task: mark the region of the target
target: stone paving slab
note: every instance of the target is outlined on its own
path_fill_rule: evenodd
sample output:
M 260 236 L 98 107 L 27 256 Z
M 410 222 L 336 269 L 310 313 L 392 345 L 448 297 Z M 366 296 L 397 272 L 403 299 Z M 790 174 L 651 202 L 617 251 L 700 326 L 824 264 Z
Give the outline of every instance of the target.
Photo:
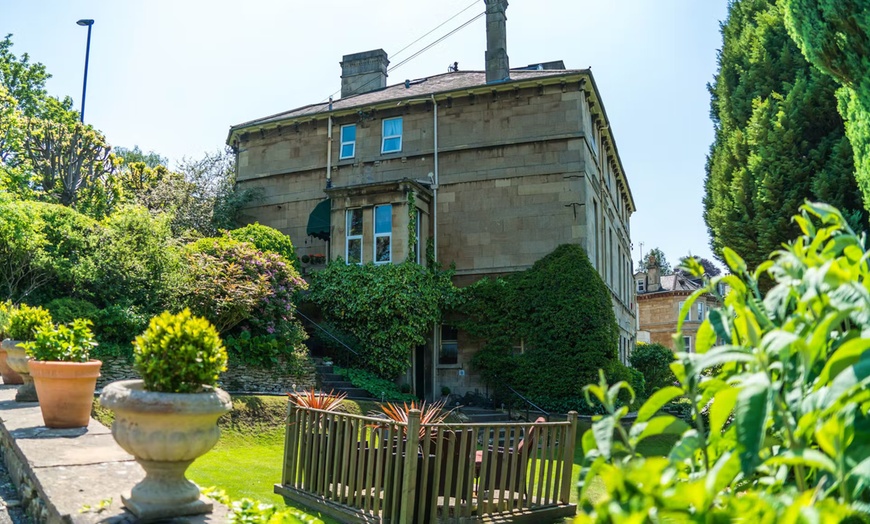
M 53 430 L 44 427 L 38 403 L 14 403 L 16 386 L 0 386 L 0 442 L 3 459 L 18 490 L 22 504 L 37 522 L 86 524 L 97 523 L 132 523 L 138 520 L 122 507 L 121 493 L 129 494 L 132 487 L 144 477 L 144 472 L 137 462 L 115 443 L 108 428 L 92 419 L 88 427 L 69 430 Z M 215 502 L 213 514 L 174 520 L 193 524 L 228 522 L 228 508 Z M 0 524 L 6 522 L 0 514 Z M 98 511 L 100 504 L 106 506 Z

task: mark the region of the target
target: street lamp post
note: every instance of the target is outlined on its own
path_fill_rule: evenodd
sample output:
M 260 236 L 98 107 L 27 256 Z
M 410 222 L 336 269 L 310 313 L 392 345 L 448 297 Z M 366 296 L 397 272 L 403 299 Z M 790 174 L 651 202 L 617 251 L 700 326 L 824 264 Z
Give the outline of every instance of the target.
M 80 117 L 83 124 L 84 119 L 85 107 L 86 91 L 88 70 L 89 56 L 89 52 L 91 37 L 91 30 L 94 23 L 94 19 L 82 19 L 77 21 L 78 26 L 88 26 L 88 32 L 86 50 L 86 56 L 84 72 L 83 89 Z

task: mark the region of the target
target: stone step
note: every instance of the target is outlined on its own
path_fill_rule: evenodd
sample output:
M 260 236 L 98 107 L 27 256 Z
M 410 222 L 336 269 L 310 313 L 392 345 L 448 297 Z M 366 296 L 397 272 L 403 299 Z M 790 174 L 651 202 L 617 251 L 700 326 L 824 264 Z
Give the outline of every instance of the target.
M 473 423 L 509 422 L 511 421 L 508 413 L 500 411 L 481 408 L 469 407 L 463 407 L 459 410 Z
M 316 367 L 316 372 L 321 375 L 328 374 L 332 374 L 334 371 L 334 366 L 330 365 L 328 366 L 320 364 L 316 364 L 315 369 Z
M 327 382 L 331 383 L 338 382 L 346 382 L 347 380 L 345 376 L 339 374 L 333 373 L 320 373 L 321 378 L 323 382 Z

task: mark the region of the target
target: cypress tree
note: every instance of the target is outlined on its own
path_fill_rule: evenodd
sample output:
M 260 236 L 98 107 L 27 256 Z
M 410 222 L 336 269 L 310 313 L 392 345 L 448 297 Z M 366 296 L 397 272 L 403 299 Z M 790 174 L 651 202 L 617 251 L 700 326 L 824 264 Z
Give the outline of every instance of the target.
M 852 145 L 856 164 L 856 177 L 863 193 L 865 209 L 870 209 L 870 4 L 865 0 L 784 0 L 785 21 L 790 33 L 807 59 L 842 85 L 837 94 L 839 101 L 839 111 L 846 121 L 846 133 Z
M 753 269 L 783 243 L 799 234 L 790 218 L 805 199 L 824 201 L 840 208 L 853 226 L 863 229 L 863 209 L 860 192 L 855 181 L 853 156 L 836 103 L 836 82 L 808 63 L 786 30 L 782 6 L 776 0 L 736 0 L 730 4 L 728 18 L 722 25 L 723 45 L 718 56 L 719 70 L 711 87 L 711 115 L 715 129 L 715 137 L 706 166 L 704 217 L 710 233 L 712 250 L 721 261 L 722 248 L 728 246 L 740 254 Z

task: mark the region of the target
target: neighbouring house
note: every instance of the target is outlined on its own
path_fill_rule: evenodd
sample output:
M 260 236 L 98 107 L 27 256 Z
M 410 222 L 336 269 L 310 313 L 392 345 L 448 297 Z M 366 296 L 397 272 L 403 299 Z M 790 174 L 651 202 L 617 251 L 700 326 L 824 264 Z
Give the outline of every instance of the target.
M 649 343 L 658 343 L 675 350 L 674 336 L 683 305 L 693 293 L 702 287 L 702 280 L 678 272 L 668 275 L 661 275 L 661 270 L 655 257 L 650 255 L 645 270 L 634 274 L 635 289 L 637 298 L 637 341 Z M 709 311 L 713 308 L 718 307 L 719 303 L 713 295 L 705 294 L 694 303 L 686 315 L 682 328 L 683 345 L 687 351 L 694 352 L 698 329 Z
M 341 61 L 341 98 L 304 106 L 230 127 L 227 143 L 236 153 L 240 188 L 260 188 L 266 197 L 245 210 L 249 217 L 290 235 L 306 271 L 315 271 L 326 261 L 340 257 L 348 263 L 398 263 L 409 259 L 426 264 L 426 245 L 431 243 L 437 262 L 456 267 L 456 285 L 466 285 L 483 277 L 525 270 L 564 242 L 582 245 L 610 290 L 620 331 L 619 356 L 625 362 L 635 341 L 636 321 L 629 221 L 635 205 L 598 88 L 589 69 L 566 69 L 561 60 L 510 69 L 506 49 L 506 0 L 486 0 L 487 43 L 485 71 L 462 71 L 455 65 L 446 73 L 387 85 L 388 56 L 382 49 L 347 55 Z M 476 348 L 463 334 L 445 325 L 434 333 L 429 345 L 416 349 L 409 379 L 417 395 L 434 399 L 445 385 L 458 394 L 485 388 L 469 362 Z

